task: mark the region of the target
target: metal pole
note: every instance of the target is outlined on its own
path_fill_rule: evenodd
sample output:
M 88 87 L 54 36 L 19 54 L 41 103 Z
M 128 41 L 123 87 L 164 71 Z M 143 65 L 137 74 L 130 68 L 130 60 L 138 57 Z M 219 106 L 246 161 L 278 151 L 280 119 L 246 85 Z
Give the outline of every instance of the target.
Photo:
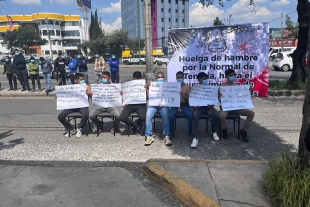
M 283 13 L 281 13 L 281 52 L 283 52 Z
M 85 37 L 85 41 L 88 41 L 89 40 L 88 35 L 88 22 L 87 9 L 85 6 L 83 9 L 84 27 Z
M 151 11 L 151 1 L 149 0 L 144 0 L 145 14 L 145 33 L 146 51 L 146 69 L 145 74 L 146 80 L 149 80 L 153 78 L 154 77 L 153 64 L 152 44 L 152 30 Z
M 140 40 L 141 36 L 140 38 L 140 0 L 137 0 L 137 4 L 138 16 L 138 42 L 139 56 L 139 66 L 140 64 L 140 53 L 141 49 Z
M 53 54 L 52 50 L 51 41 L 49 29 L 48 22 L 48 18 L 46 18 L 47 30 L 49 44 L 50 52 L 51 59 L 53 59 Z

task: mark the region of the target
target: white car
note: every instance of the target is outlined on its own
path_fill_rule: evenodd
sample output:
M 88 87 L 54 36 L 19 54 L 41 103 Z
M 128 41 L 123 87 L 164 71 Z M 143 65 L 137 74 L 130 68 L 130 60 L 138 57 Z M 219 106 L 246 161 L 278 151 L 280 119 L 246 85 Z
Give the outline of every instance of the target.
M 293 66 L 293 61 L 291 56 L 292 54 L 291 50 L 290 52 L 283 52 L 277 53 L 277 54 L 272 64 L 274 69 L 277 70 L 287 71 L 292 70 Z
M 139 55 L 134 55 L 133 57 L 129 58 L 125 58 L 124 57 L 123 62 L 125 65 L 134 64 L 140 64 L 142 65 L 146 63 L 145 57 L 144 55 L 140 55 L 140 58 Z
M 154 64 L 157 64 L 159 61 L 163 63 L 161 64 L 163 64 L 167 65 L 168 63 L 168 57 L 166 56 L 155 56 L 154 59 Z

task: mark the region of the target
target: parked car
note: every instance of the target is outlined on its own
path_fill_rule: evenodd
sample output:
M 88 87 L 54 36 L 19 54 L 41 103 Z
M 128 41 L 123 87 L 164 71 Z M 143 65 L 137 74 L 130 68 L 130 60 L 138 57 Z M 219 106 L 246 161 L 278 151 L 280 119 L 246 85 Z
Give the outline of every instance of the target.
M 161 64 L 163 64 L 167 65 L 168 63 L 168 57 L 166 56 L 155 56 L 154 59 L 154 64 L 157 64 L 159 61 L 163 63 Z
M 144 55 L 140 55 L 140 57 L 139 59 L 139 55 L 134 55 L 133 57 L 129 58 L 125 58 L 124 57 L 123 62 L 125 65 L 134 64 L 146 64 L 145 56 Z
M 274 69 L 277 70 L 288 71 L 292 69 L 293 67 L 293 63 L 291 55 L 293 55 L 292 54 L 291 50 L 290 52 L 283 52 L 277 53 L 277 54 L 272 64 Z

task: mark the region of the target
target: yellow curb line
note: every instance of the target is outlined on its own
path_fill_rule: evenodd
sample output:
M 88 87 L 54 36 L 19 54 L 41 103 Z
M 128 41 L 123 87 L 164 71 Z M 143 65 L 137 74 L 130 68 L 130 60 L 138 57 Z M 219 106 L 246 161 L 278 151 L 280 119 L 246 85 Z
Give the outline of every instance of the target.
M 143 170 L 144 174 L 158 182 L 164 187 L 169 190 L 172 194 L 182 201 L 186 205 L 192 207 L 220 207 L 219 203 L 208 196 L 201 191 L 195 188 L 186 182 L 182 179 L 177 177 L 163 167 L 158 164 L 148 162 L 143 165 Z

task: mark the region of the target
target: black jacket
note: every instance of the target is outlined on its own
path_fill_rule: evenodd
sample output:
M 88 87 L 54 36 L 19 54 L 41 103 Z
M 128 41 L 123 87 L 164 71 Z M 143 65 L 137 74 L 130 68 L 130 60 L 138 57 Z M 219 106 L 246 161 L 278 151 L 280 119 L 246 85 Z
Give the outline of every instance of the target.
M 13 66 L 12 64 L 13 69 L 17 70 L 21 70 L 26 69 L 26 62 L 24 56 L 21 54 L 17 55 L 15 55 L 13 59 Z
M 83 58 L 79 58 L 77 62 L 77 66 L 79 70 L 79 72 L 86 72 L 88 71 L 88 67 L 87 66 L 88 61 L 84 56 Z
M 13 72 L 13 68 L 11 64 L 11 61 L 9 61 L 4 64 L 4 69 L 3 73 L 9 74 L 13 74 L 14 70 Z
M 54 64 L 54 72 L 60 73 L 64 73 L 65 71 L 65 65 L 66 67 L 65 62 L 65 60 L 58 58 L 56 58 Z

